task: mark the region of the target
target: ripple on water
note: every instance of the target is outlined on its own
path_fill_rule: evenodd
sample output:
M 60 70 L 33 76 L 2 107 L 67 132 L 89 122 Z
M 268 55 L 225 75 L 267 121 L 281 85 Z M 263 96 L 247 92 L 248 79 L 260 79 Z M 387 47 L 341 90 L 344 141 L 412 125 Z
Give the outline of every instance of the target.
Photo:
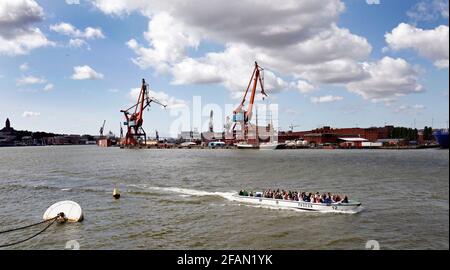
M 85 213 L 85 222 L 51 230 L 52 238 L 44 237 L 17 247 L 24 249 L 46 249 L 63 248 L 66 239 L 77 239 L 84 249 L 218 248 L 251 249 L 364 249 L 367 240 L 379 240 L 382 249 L 448 249 L 449 230 L 448 225 L 449 151 L 323 151 L 319 150 L 275 151 L 256 151 L 251 153 L 239 151 L 197 151 L 175 150 L 168 151 L 103 149 L 94 146 L 64 147 L 0 149 L 0 171 L 2 175 L 0 203 L 2 210 L 0 217 L 3 226 L 32 223 L 40 220 L 45 209 L 56 201 L 69 199 L 79 202 Z M 261 190 L 268 188 L 280 188 L 310 191 L 327 191 L 347 194 L 363 203 L 365 210 L 357 215 L 326 214 L 269 209 L 244 205 L 228 200 L 231 191 L 243 189 Z M 122 198 L 116 202 L 110 195 L 115 185 L 122 191 Z

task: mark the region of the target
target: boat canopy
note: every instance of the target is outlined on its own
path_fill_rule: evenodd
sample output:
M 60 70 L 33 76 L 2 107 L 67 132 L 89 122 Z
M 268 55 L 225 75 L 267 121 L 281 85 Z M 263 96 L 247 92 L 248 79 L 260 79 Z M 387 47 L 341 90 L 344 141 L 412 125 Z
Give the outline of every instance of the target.
M 347 138 L 337 138 L 340 140 L 350 142 L 364 142 L 368 141 L 367 139 L 358 137 L 351 137 Z

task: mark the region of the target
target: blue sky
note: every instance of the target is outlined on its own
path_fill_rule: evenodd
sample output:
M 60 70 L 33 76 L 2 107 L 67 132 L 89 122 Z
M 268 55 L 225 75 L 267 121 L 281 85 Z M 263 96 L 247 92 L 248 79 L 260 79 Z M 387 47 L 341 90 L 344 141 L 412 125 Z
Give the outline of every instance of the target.
M 103 119 L 107 121 L 105 129 L 117 133 L 123 117 L 120 111 L 132 103 L 131 90 L 140 87 L 140 78 L 146 78 L 155 97 L 170 105 L 166 110 L 154 106 L 144 115 L 144 127 L 151 135 L 156 128 L 164 136 L 172 135 L 171 125 L 178 118 L 172 114 L 186 107 L 192 110 L 193 96 L 201 96 L 202 104 L 215 103 L 224 109 L 226 104 L 237 104 L 242 91 L 251 74 L 254 59 L 264 66 L 269 98 L 267 102 L 278 104 L 278 126 L 285 131 L 290 124 L 298 125 L 298 129 L 310 129 L 325 125 L 336 127 L 367 127 L 388 124 L 421 128 L 434 122 L 435 127 L 446 127 L 449 116 L 448 89 L 448 1 L 424 0 L 412 1 L 408 0 L 382 1 L 378 4 L 367 4 L 366 0 L 329 1 L 321 7 L 308 0 L 278 9 L 267 7 L 244 9 L 254 5 L 251 0 L 232 3 L 225 9 L 219 1 L 196 0 L 182 7 L 182 16 L 171 5 L 163 1 L 113 0 L 78 1 L 19 0 L 16 4 L 0 3 L 0 38 L 0 119 L 10 118 L 14 128 L 64 133 L 97 134 Z M 201 121 L 207 122 L 209 113 L 205 111 Z M 297 88 L 298 81 L 304 82 L 308 87 Z M 222 119 L 215 119 L 219 132 Z M 83 67 L 76 76 L 74 67 Z M 28 38 L 27 44 L 21 44 L 24 37 Z M 447 14 L 440 8 L 446 5 Z M 330 15 L 323 11 L 330 7 Z

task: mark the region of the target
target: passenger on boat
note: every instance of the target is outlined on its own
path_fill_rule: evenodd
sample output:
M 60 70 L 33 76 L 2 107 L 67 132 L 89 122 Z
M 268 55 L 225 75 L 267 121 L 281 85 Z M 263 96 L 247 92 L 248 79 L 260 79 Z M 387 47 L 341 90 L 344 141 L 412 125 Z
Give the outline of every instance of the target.
M 306 193 L 302 192 L 298 195 L 298 200 L 300 201 L 304 201 L 305 194 Z
M 308 193 L 297 191 L 274 189 L 269 189 L 262 192 L 262 193 L 258 192 L 254 193 L 253 191 L 240 190 L 239 193 L 240 196 L 261 197 L 282 200 L 298 201 L 316 203 L 330 204 L 335 203 L 348 203 L 349 201 L 348 197 L 345 194 L 343 199 L 339 194 L 323 193 L 321 196 L 319 192 L 313 193 Z
M 317 191 L 313 198 L 313 202 L 316 203 L 320 203 L 321 201 L 320 197 L 320 193 L 318 192 Z
M 249 196 L 249 193 L 245 190 L 241 190 L 239 193 L 240 196 Z
M 324 193 L 324 197 L 322 203 L 329 204 L 333 203 L 332 202 L 331 197 L 329 195 L 325 195 Z
M 303 193 L 302 194 L 302 200 L 305 202 L 310 202 L 311 195 L 308 193 L 309 194 Z
M 344 195 L 344 199 L 340 202 L 343 203 L 349 203 L 348 198 L 346 195 Z

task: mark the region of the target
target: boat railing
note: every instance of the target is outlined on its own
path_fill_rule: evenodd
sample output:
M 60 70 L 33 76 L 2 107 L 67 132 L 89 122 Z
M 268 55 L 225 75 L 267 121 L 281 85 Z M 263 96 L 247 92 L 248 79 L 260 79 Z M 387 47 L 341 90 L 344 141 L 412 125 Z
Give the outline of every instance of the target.
M 306 203 L 314 205 L 318 205 L 325 206 L 323 205 L 329 206 L 333 206 L 344 205 L 348 206 L 355 205 L 360 205 L 360 203 L 356 201 L 350 199 L 348 203 L 337 202 L 329 203 L 317 203 L 309 202 L 301 200 L 294 200 L 278 199 L 262 197 L 253 196 L 247 195 L 249 196 L 240 195 L 238 194 L 237 196 L 245 198 L 256 199 L 260 200 L 260 201 L 264 200 L 268 200 L 275 201 L 278 203 L 280 201 L 284 202 L 301 203 Z

